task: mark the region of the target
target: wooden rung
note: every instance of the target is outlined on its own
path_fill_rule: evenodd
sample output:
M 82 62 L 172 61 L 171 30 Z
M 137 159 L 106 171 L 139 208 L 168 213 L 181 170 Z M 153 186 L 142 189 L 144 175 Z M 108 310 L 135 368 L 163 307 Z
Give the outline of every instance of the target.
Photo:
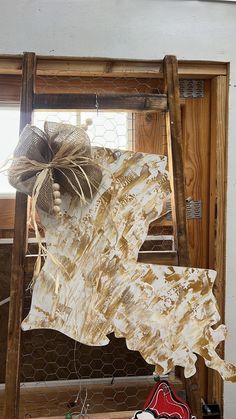
M 34 94 L 34 103 L 33 105 L 34 109 L 70 109 L 93 110 L 116 110 L 151 111 L 162 111 L 167 110 L 167 99 L 166 95 L 154 94 L 99 94 L 99 95 L 88 93 L 90 94 Z
M 134 413 L 133 411 L 124 411 L 122 412 L 113 412 L 101 413 L 91 414 L 90 413 L 89 418 L 94 419 L 130 419 L 133 417 Z M 63 419 L 66 417 L 64 416 L 54 416 L 52 417 L 39 417 L 34 419 Z
M 161 265 L 178 265 L 178 255 L 176 251 L 169 251 L 165 252 L 150 252 L 142 253 L 140 252 L 138 256 L 138 262 L 145 263 L 149 263 Z

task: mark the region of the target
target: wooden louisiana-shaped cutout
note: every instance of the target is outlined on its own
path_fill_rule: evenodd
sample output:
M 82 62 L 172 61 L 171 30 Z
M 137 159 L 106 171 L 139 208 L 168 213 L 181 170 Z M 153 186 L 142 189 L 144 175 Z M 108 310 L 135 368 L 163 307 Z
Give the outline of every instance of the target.
M 31 308 L 29 314 L 22 324 L 23 330 L 42 328 L 55 329 L 82 343 L 89 345 L 105 345 L 109 343 L 108 334 L 114 332 L 116 337 L 124 337 L 130 350 L 139 351 L 147 363 L 155 365 L 157 374 L 165 374 L 176 365 L 184 367 L 185 377 L 195 374 L 196 353 L 203 357 L 207 366 L 216 369 L 225 380 L 236 381 L 236 368 L 219 357 L 215 350 L 218 344 L 225 339 L 226 329 L 224 325 L 213 328 L 220 319 L 212 289 L 216 274 L 214 270 L 137 263 L 138 252 L 146 237 L 149 224 L 161 214 L 164 200 L 170 195 L 168 173 L 166 169 L 166 157 L 122 150 L 119 155 L 113 153 L 111 149 L 93 148 L 93 157 L 102 167 L 103 177 L 97 192 L 92 201 L 82 206 L 77 198 L 72 198 L 66 194 L 62 197 L 62 218 L 57 218 L 40 211 L 41 221 L 45 228 L 48 255 L 45 263 L 34 285 Z

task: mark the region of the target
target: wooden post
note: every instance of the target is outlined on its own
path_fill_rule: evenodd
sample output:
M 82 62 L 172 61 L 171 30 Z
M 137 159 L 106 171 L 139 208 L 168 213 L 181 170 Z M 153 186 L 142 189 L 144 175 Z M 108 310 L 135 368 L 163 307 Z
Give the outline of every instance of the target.
M 10 301 L 8 327 L 8 340 L 6 370 L 5 405 L 5 418 L 10 419 L 18 419 L 19 415 L 19 399 L 20 377 L 20 361 L 21 339 L 21 327 L 23 300 L 24 278 L 24 263 L 27 240 L 27 197 L 24 193 L 17 192 L 16 196 L 15 213 L 14 238 L 12 257 L 11 279 L 10 290 Z M 31 122 L 33 99 L 33 94 L 35 70 L 35 63 L 36 61 L 34 53 L 24 53 L 22 71 L 22 83 L 20 117 L 20 133 L 26 124 Z
M 213 290 L 217 301 L 222 322 L 224 322 L 225 312 L 225 280 L 226 226 L 225 218 L 226 216 L 227 164 L 227 136 L 228 90 L 229 83 L 226 76 L 218 76 L 212 79 L 211 84 L 211 161 L 210 206 L 209 241 L 210 245 L 209 252 L 209 268 L 216 269 L 217 275 Z M 208 371 L 208 403 L 216 403 L 220 405 L 222 415 L 223 409 L 223 381 L 217 371 L 210 369 Z M 217 349 L 217 353 L 224 359 L 224 343 L 222 342 Z
M 181 116 L 178 70 L 178 63 L 175 56 L 166 56 L 163 62 L 163 66 L 165 93 L 167 93 L 168 114 L 167 117 L 167 129 L 168 152 L 170 163 L 170 169 L 172 173 L 172 213 L 175 233 L 178 258 L 178 262 L 180 266 L 189 266 L 189 257 L 186 222 L 186 207 L 185 184 L 183 160 L 182 141 Z M 197 372 L 193 377 L 185 380 L 187 396 L 189 402 L 193 413 L 198 419 L 202 419 L 201 398 L 198 376 Z M 170 129 L 170 136 L 168 134 Z
M 188 266 L 189 262 L 188 246 L 187 241 L 186 214 L 185 182 L 183 164 L 182 141 L 181 116 L 178 73 L 178 66 L 176 56 L 166 56 L 164 59 L 164 72 L 165 88 L 167 92 L 167 100 L 169 112 L 170 136 L 167 135 L 168 146 L 171 156 L 172 173 L 173 177 L 172 181 L 173 195 L 175 204 L 173 209 L 175 213 L 175 218 L 177 233 L 177 249 L 179 257 L 179 264 L 182 266 Z

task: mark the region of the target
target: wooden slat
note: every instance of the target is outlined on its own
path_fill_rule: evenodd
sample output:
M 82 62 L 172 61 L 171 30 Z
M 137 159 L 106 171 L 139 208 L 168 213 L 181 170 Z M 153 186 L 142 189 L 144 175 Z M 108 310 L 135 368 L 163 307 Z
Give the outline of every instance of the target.
M 22 384 L 20 392 L 20 419 L 28 417 L 36 418 L 42 416 L 61 416 L 67 409 L 68 403 L 75 400 L 81 383 L 82 387 L 82 398 L 86 388 L 87 392 L 87 402 L 89 405 L 89 411 L 91 415 L 102 410 L 111 411 L 124 411 L 134 409 L 142 408 L 148 395 L 153 388 L 154 382 L 151 376 L 143 377 L 125 377 L 114 379 L 113 384 L 96 379 L 80 380 L 60 380 L 56 382 L 26 383 Z M 178 394 L 184 390 L 182 382 L 175 377 L 170 376 L 168 380 L 170 384 Z M 2 408 L 4 392 L 0 387 L 0 417 L 3 418 L 3 413 Z
M 51 59 L 48 57 L 39 57 L 37 69 L 37 74 L 41 76 L 47 74 L 56 76 L 60 75 L 79 76 L 89 75 L 93 77 L 156 77 L 161 76 L 161 61 L 145 61 L 139 60 L 139 61 L 108 59 L 104 59 L 90 58 L 92 59 L 62 58 Z
M 0 57 L 0 74 L 4 74 L 11 75 L 9 74 L 16 75 L 21 75 L 22 71 L 22 56 L 17 55 L 19 56 L 10 55 L 8 56 L 3 55 L 1 56 Z
M 167 91 L 167 97 L 169 113 L 167 115 L 167 124 L 170 128 L 170 136 L 167 130 L 168 151 L 169 161 L 169 169 L 172 174 L 172 216 L 176 237 L 176 245 L 177 247 L 179 266 L 189 266 L 189 258 L 186 223 L 185 184 L 183 162 L 181 115 L 179 91 L 178 64 L 175 56 L 166 56 L 164 59 L 164 69 L 165 91 Z M 196 375 L 185 380 L 187 396 L 193 413 L 198 419 L 202 419 L 200 390 L 198 380 L 197 373 Z
M 15 219 L 14 242 L 12 258 L 11 284 L 10 297 L 11 297 L 9 311 L 8 336 L 7 362 L 6 365 L 6 385 L 5 408 L 5 416 L 9 419 L 17 419 L 19 412 L 19 396 L 20 374 L 20 359 L 21 337 L 21 327 L 23 296 L 24 272 L 24 260 L 27 236 L 27 195 L 17 192 L 16 196 Z M 23 60 L 23 74 L 22 85 L 21 108 L 20 130 L 22 130 L 26 124 L 31 122 L 33 89 L 34 79 L 33 75 L 35 70 L 35 54 L 31 53 L 25 53 Z
M 6 230 L 13 229 L 14 225 L 15 207 L 15 199 L 13 198 L 11 199 L 0 199 L 0 215 L 1 213 L 0 220 L 0 230 Z
M 34 97 L 34 109 L 66 109 L 97 110 L 95 109 L 104 110 L 123 110 L 146 111 L 167 110 L 167 99 L 165 95 L 151 94 L 108 94 L 104 95 L 100 94 L 98 95 L 89 93 L 87 94 L 36 94 Z
M 89 73 L 92 76 L 99 76 L 134 77 L 163 77 L 162 70 L 162 61 L 160 60 L 149 61 L 135 60 L 127 60 L 105 59 L 105 60 L 93 58 L 89 60 L 87 59 L 69 59 L 63 58 L 55 60 L 55 59 L 47 57 L 45 58 L 39 57 L 37 74 L 42 75 L 48 74 L 51 75 L 85 75 Z M 207 76 L 211 77 L 217 75 L 226 75 L 226 63 L 221 63 L 198 61 L 193 62 L 185 61 L 179 61 L 179 71 L 180 77 L 185 77 L 191 74 L 202 76 Z
M 217 300 L 219 310 L 222 322 L 224 322 L 225 312 L 225 257 L 226 251 L 225 247 L 226 241 L 226 224 L 225 219 L 226 215 L 227 165 L 227 122 L 228 100 L 227 101 L 228 84 L 227 77 L 220 76 L 213 79 L 211 83 L 211 96 L 212 100 L 211 119 L 211 173 L 210 196 L 210 211 L 209 234 L 210 239 L 209 258 L 209 267 L 217 270 L 217 275 L 214 287 L 214 294 Z M 219 374 L 215 371 L 209 369 L 208 374 L 208 403 L 218 403 L 223 409 L 223 382 Z M 224 357 L 224 345 L 222 342 L 217 349 L 217 351 L 221 357 Z
M 160 112 L 156 113 L 140 113 L 134 114 L 133 121 L 134 130 L 135 136 L 134 147 L 134 151 L 138 151 L 148 153 L 153 153 L 161 155 L 167 155 L 166 131 L 165 118 L 165 113 Z
M 204 268 L 208 268 L 209 231 L 209 184 L 211 175 L 209 159 L 210 153 L 210 122 L 211 84 L 211 80 L 204 80 L 204 97 L 194 98 L 187 98 L 185 104 L 182 108 L 183 146 L 183 157 L 184 165 L 186 196 L 190 197 L 194 200 L 202 200 L 202 217 L 199 219 L 193 219 L 187 220 L 187 228 L 190 266 Z M 203 358 L 199 357 L 197 364 L 198 368 L 201 397 L 207 401 L 207 370 Z
M 176 252 L 157 252 L 155 253 L 149 252 L 147 253 L 139 253 L 138 258 L 138 262 L 155 264 L 162 265 L 169 265 L 174 266 L 178 265 L 178 256 Z
M 209 162 L 210 150 L 210 106 L 211 100 L 210 95 L 211 91 L 210 86 L 210 80 L 204 81 L 204 97 L 200 98 L 190 98 L 186 99 L 186 104 L 182 109 L 183 145 L 183 154 L 186 197 L 190 197 L 194 200 L 202 200 L 202 215 L 201 219 L 195 219 L 187 220 L 187 228 L 189 252 L 189 258 L 191 266 L 203 268 L 208 268 L 208 257 L 209 239 L 208 235 L 209 223 L 209 192 L 210 166 Z M 201 242 L 201 246 L 197 245 Z
M 21 78 L 20 76 L 8 75 L 0 75 L 0 104 L 2 105 L 5 103 L 15 104 L 18 105 L 20 101 L 21 82 Z
M 49 75 L 52 76 L 82 76 L 86 75 L 102 77 L 157 77 L 162 78 L 162 60 L 147 61 L 108 59 L 89 58 L 47 57 L 38 57 L 37 64 L 37 74 L 41 76 Z M 222 62 L 192 61 L 179 61 L 179 77 L 195 77 L 211 78 L 218 75 L 227 75 L 227 64 Z M 0 74 L 21 74 L 22 60 L 20 56 L 6 56 L 2 55 L 0 58 Z
M 216 62 L 198 61 L 178 61 L 179 69 L 179 77 L 182 78 L 192 78 L 194 77 L 199 78 L 203 78 L 205 79 L 214 77 L 217 75 L 226 75 L 227 73 L 227 64 L 225 63 Z

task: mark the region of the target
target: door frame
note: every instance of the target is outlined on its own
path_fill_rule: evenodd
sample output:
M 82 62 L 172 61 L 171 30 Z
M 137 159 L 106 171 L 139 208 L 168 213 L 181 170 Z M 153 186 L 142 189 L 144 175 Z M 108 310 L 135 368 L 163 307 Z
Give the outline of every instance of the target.
M 224 321 L 225 313 L 225 266 L 226 250 L 225 246 L 226 240 L 226 205 L 227 183 L 227 155 L 228 133 L 228 101 L 229 79 L 229 64 L 224 62 L 198 61 L 183 61 L 179 60 L 179 78 L 207 79 L 211 79 L 211 123 L 210 190 L 209 235 L 209 268 L 216 269 L 218 274 L 214 288 L 214 293 L 217 300 L 222 321 Z M 142 77 L 163 78 L 162 60 L 142 61 L 101 58 L 48 57 L 40 56 L 37 59 L 37 74 L 41 76 L 51 75 L 70 76 L 80 76 L 121 77 Z M 223 381 L 217 372 L 208 369 L 208 403 L 218 403 L 223 409 Z M 22 55 L 0 55 L 0 75 L 21 75 Z M 224 345 L 220 344 L 218 351 L 222 357 L 224 354 Z

